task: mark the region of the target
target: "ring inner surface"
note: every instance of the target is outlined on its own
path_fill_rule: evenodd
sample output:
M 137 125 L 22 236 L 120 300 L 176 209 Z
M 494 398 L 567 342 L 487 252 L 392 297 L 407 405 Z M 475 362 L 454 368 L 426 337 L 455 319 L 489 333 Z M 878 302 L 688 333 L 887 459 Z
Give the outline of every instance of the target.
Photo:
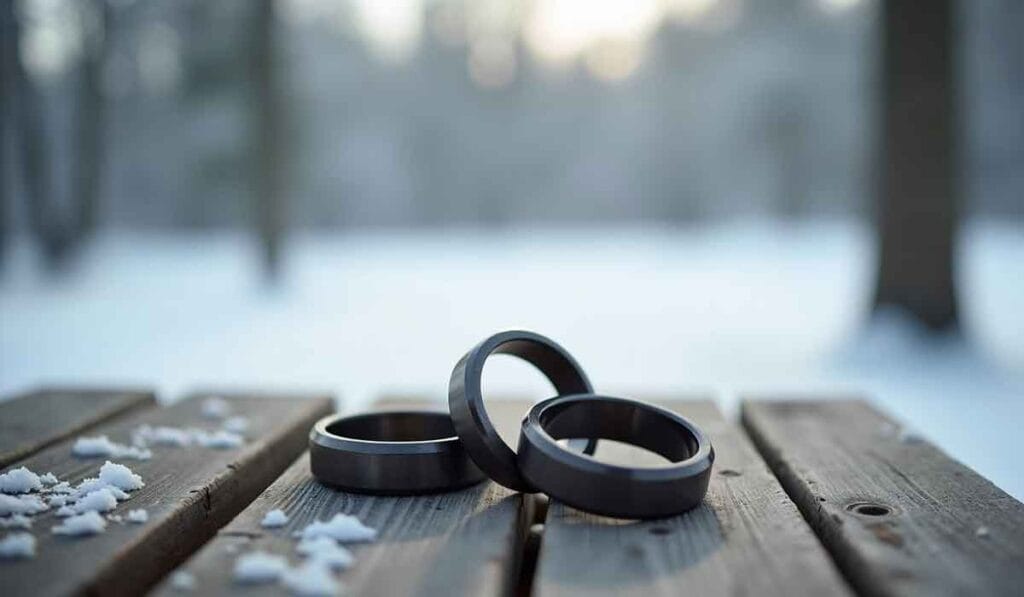
M 696 454 L 699 448 L 696 437 L 686 428 L 656 412 L 639 406 L 626 403 L 601 401 L 597 399 L 554 405 L 546 409 L 540 414 L 539 421 L 543 429 L 556 440 L 572 438 L 591 438 L 606 439 L 625 443 L 640 447 L 660 455 L 672 462 L 681 462 Z
M 518 357 L 532 364 L 548 378 L 559 394 L 584 393 L 592 391 L 586 385 L 585 381 L 581 380 L 574 365 L 556 350 L 545 344 L 530 340 L 510 340 L 501 344 L 493 350 L 491 354 L 505 354 Z
M 350 417 L 333 422 L 325 428 L 328 433 L 350 439 L 370 441 L 397 442 L 427 441 L 451 438 L 457 434 L 448 415 L 441 413 L 421 413 L 395 412 L 393 413 L 375 413 Z

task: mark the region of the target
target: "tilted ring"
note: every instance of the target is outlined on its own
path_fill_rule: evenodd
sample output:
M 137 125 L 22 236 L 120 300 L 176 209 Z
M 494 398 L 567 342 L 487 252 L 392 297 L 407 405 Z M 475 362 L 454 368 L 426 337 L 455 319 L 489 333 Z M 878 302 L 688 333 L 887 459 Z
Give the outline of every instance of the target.
M 522 426 L 518 450 L 519 470 L 527 482 L 556 499 L 583 511 L 619 518 L 641 519 L 671 516 L 687 511 L 698 505 L 706 494 L 715 452 L 705 434 L 691 421 L 668 410 L 643 402 L 621 398 L 585 394 L 552 398 L 539 403 L 531 409 Z M 557 440 L 571 437 L 588 437 L 614 440 L 647 449 L 668 459 L 671 463 L 650 467 L 628 467 L 600 462 L 594 457 L 565 449 Z
M 468 457 L 447 414 L 427 411 L 396 411 L 368 413 L 350 416 L 332 415 L 319 420 L 311 429 L 309 441 L 312 474 L 323 483 L 348 491 L 384 495 L 408 495 L 454 490 L 478 483 L 485 479 L 484 474 Z
M 481 386 L 482 373 L 485 361 L 492 354 L 506 354 L 518 357 L 532 364 L 544 374 L 553 385 L 557 395 L 592 393 L 592 387 L 583 370 L 568 352 L 552 340 L 535 333 L 524 331 L 506 331 L 487 338 L 462 357 L 453 370 L 449 386 L 449 409 L 454 427 L 473 461 L 493 480 L 510 489 L 522 492 L 536 491 L 519 473 L 515 452 L 499 436 L 484 407 Z M 575 439 L 570 444 L 570 449 L 593 453 L 597 441 L 591 439 Z

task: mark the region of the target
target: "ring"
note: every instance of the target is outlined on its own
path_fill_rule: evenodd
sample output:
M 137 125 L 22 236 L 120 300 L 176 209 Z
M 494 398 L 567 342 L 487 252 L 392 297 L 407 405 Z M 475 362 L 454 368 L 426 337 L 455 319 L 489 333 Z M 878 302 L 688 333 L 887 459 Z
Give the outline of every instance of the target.
M 552 398 L 539 403 L 532 408 L 523 422 L 518 450 L 518 468 L 526 481 L 553 497 L 582 511 L 619 518 L 642 519 L 672 516 L 694 508 L 701 502 L 707 490 L 715 452 L 705 434 L 689 420 L 663 408 L 633 400 L 588 394 Z M 668 459 L 671 463 L 650 467 L 631 467 L 603 463 L 591 456 L 567 450 L 556 441 L 567 437 L 590 437 L 619 441 L 650 450 Z
M 487 338 L 462 357 L 453 370 L 449 386 L 449 411 L 456 431 L 473 461 L 493 480 L 512 490 L 531 493 L 536 491 L 519 473 L 515 452 L 501 439 L 485 410 L 481 390 L 481 380 L 484 363 L 491 354 L 506 354 L 518 357 L 532 364 L 544 374 L 553 385 L 558 395 L 592 393 L 592 387 L 583 370 L 566 350 L 546 337 L 528 331 L 506 331 Z M 593 439 L 576 439 L 569 444 L 570 449 L 593 453 L 597 441 Z M 574 438 L 585 438 L 590 436 L 574 436 Z
M 314 424 L 309 437 L 311 471 L 320 482 L 348 491 L 384 495 L 409 495 L 453 490 L 476 484 L 486 478 L 468 457 L 447 414 L 423 411 L 372 412 L 353 416 L 331 415 Z

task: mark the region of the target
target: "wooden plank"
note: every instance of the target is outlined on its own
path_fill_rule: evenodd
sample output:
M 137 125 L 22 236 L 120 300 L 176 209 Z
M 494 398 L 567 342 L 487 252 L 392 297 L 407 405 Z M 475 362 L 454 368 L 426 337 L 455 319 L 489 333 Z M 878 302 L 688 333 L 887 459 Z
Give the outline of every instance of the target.
M 154 394 L 150 391 L 121 389 L 95 389 L 45 388 L 23 394 L 0 403 L 0 467 L 5 467 L 73 434 L 79 433 L 94 426 L 142 408 L 155 406 Z
M 741 418 L 755 443 L 852 584 L 861 593 L 869 595 L 1020 595 L 1024 582 L 1024 505 L 920 437 L 903 433 L 895 423 L 863 401 L 814 401 L 744 402 Z
M 0 569 L 0 586 L 10 595 L 139 594 L 194 551 L 272 482 L 305 448 L 309 428 L 316 419 L 334 409 L 330 398 L 226 396 L 232 412 L 249 418 L 248 441 L 239 448 L 219 449 L 200 447 L 154 447 L 152 459 L 144 461 L 121 461 L 141 475 L 146 485 L 117 507 L 115 514 L 124 514 L 130 509 L 146 508 L 150 520 L 144 524 L 109 524 L 105 533 L 91 537 L 75 538 L 52 535 L 51 528 L 60 522 L 52 510 L 36 516 L 32 531 L 38 542 L 35 559 L 2 562 Z M 95 428 L 89 434 L 104 434 L 118 442 L 127 442 L 132 432 L 140 425 L 213 428 L 218 424 L 203 416 L 201 396 L 165 408 L 145 410 Z M 74 438 L 68 438 L 25 460 L 22 464 L 37 472 L 53 471 L 59 478 L 73 483 L 96 475 L 105 458 L 80 459 L 70 455 Z
M 733 425 L 726 422 L 712 401 L 660 402 L 660 404 L 695 420 L 711 437 L 717 456 L 705 504 L 681 516 L 651 521 L 622 521 L 586 514 L 552 500 L 544 527 L 533 593 L 540 596 L 591 595 L 634 595 L 648 597 L 659 595 L 844 595 L 850 592 L 829 557 L 746 437 Z M 596 456 L 614 463 L 637 465 L 665 462 L 660 457 L 606 441 L 600 444 Z
M 193 593 L 202 595 L 239 594 L 252 595 L 281 593 L 280 586 L 240 586 L 232 581 L 232 569 L 237 555 L 257 549 L 286 556 L 294 563 L 299 562 L 292 533 L 317 519 L 326 519 L 340 512 L 355 515 L 379 532 L 378 541 L 353 547 L 357 563 L 338 577 L 347 589 L 346 594 L 397 597 L 408 595 L 426 596 L 495 595 L 506 593 L 518 576 L 518 557 L 528 524 L 530 500 L 488 481 L 458 492 L 412 497 L 381 497 L 347 493 L 319 485 L 309 472 L 308 452 L 196 555 L 179 569 L 194 575 L 196 583 Z M 489 401 L 488 408 L 495 425 L 506 434 L 517 427 L 527 408 L 527 403 Z M 265 513 L 279 507 L 290 516 L 286 527 L 266 530 L 259 525 Z M 438 403 L 404 400 L 378 404 L 377 408 L 438 408 Z M 157 589 L 157 594 L 175 594 L 168 580 Z

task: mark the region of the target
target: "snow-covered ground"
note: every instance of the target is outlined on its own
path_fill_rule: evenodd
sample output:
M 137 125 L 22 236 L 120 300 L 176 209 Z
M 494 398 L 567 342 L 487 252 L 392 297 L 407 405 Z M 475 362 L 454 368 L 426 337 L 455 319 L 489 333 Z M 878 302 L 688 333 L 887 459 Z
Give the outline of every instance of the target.
M 714 395 L 731 415 L 741 396 L 868 396 L 1017 497 L 1024 498 L 1021 428 L 1024 416 L 1024 225 L 972 222 L 963 233 L 960 275 L 965 338 L 929 338 L 896 312 L 866 326 L 875 254 L 869 229 L 845 220 L 794 224 L 760 221 L 694 228 L 650 228 L 359 232 L 330 235 L 307 233 L 290 238 L 284 277 L 276 288 L 263 284 L 253 240 L 236 233 L 176 234 L 107 233 L 97 240 L 70 274 L 56 279 L 44 275 L 26 238 L 13 243 L 0 276 L 0 391 L 8 393 L 41 384 L 114 383 L 153 385 L 168 399 L 199 386 L 330 390 L 356 408 L 380 393 L 413 392 L 444 397 L 451 366 L 466 349 L 493 331 L 516 327 L 545 332 L 575 353 L 600 391 L 667 396 Z M 485 377 L 488 391 L 545 396 L 545 382 L 525 365 L 504 357 L 489 364 Z

